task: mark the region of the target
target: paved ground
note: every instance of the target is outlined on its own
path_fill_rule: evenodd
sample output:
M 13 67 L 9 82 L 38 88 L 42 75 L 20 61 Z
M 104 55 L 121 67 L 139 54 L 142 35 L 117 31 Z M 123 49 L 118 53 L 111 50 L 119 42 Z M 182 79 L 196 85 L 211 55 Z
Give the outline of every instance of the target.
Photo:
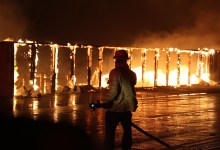
M 169 94 L 165 93 L 140 91 L 136 93 L 140 105 L 137 110 L 133 115 L 132 121 L 143 130 L 161 140 L 176 150 L 189 150 L 187 149 L 197 150 L 220 149 L 220 94 L 217 93 L 209 94 L 202 93 L 198 94 Z M 10 102 L 6 102 L 7 100 L 1 100 L 1 116 L 10 116 L 13 118 L 18 118 L 34 120 L 33 126 L 35 127 L 37 122 L 40 126 L 46 122 L 50 122 L 50 125 L 60 123 L 65 124 L 65 130 L 61 131 L 68 134 L 68 136 L 55 132 L 54 128 L 42 128 L 45 130 L 50 132 L 45 133 L 39 128 L 33 132 L 35 136 L 35 141 L 41 141 L 47 137 L 51 139 L 48 144 L 40 142 L 43 146 L 39 148 L 39 142 L 34 143 L 39 149 L 48 148 L 44 145 L 53 145 L 54 149 L 58 148 L 60 142 L 64 147 L 62 148 L 70 148 L 67 136 L 77 142 L 77 146 L 81 145 L 81 149 L 92 149 L 86 136 L 79 134 L 80 130 L 85 131 L 96 145 L 102 145 L 104 137 L 104 120 L 105 110 L 99 109 L 94 112 L 91 111 L 88 106 L 89 102 L 99 99 L 103 100 L 107 100 L 107 93 L 77 93 L 75 94 L 64 94 L 46 95 L 41 98 L 16 98 Z M 167 147 L 159 143 L 133 128 L 133 144 L 132 149 L 144 149 L 149 150 L 168 149 Z M 116 132 L 116 149 L 120 149 L 121 136 L 123 131 L 121 126 L 119 125 Z M 20 127 L 16 129 L 21 131 L 18 133 L 15 131 L 14 126 L 18 127 L 15 123 L 13 127 L 13 132 L 9 129 L 14 137 L 21 138 L 13 133 L 19 134 L 27 130 L 20 130 L 25 128 L 25 126 L 31 124 L 24 121 Z M 24 138 L 30 137 L 32 130 L 29 130 L 28 134 L 25 134 Z M 75 128 L 66 127 L 66 125 L 74 126 Z M 69 136 L 69 128 L 73 134 Z M 4 131 L 4 123 L 1 127 Z M 66 140 L 60 140 L 60 138 L 64 139 Z

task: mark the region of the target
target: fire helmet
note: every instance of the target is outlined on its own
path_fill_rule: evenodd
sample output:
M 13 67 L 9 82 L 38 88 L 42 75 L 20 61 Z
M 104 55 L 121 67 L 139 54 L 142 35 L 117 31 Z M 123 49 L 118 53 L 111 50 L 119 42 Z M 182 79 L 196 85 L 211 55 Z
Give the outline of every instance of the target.
M 123 59 L 128 60 L 129 59 L 128 54 L 126 50 L 117 50 L 115 53 L 115 54 L 113 58 L 116 59 Z

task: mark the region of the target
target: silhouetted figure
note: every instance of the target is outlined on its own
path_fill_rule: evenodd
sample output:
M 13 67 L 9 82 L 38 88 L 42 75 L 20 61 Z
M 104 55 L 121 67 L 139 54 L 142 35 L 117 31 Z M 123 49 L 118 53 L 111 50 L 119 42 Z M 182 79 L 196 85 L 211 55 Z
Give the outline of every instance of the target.
M 115 141 L 115 133 L 117 125 L 121 122 L 124 131 L 123 134 L 122 141 L 122 145 L 121 145 L 123 150 L 127 150 L 131 149 L 132 143 L 132 133 L 131 126 L 132 112 L 135 112 L 137 108 L 138 103 L 136 98 L 135 85 L 137 81 L 136 74 L 129 67 L 127 63 L 127 61 L 129 58 L 127 52 L 124 50 L 119 50 L 115 52 L 115 56 L 113 57 L 115 60 L 115 68 L 110 71 L 108 84 L 109 82 L 109 100 L 106 102 L 101 104 L 99 101 L 95 104 L 96 103 L 90 103 L 90 108 L 95 109 L 96 107 L 98 108 L 102 108 L 109 109 L 106 111 L 105 122 L 105 145 L 104 149 L 107 150 L 112 150 L 114 149 Z

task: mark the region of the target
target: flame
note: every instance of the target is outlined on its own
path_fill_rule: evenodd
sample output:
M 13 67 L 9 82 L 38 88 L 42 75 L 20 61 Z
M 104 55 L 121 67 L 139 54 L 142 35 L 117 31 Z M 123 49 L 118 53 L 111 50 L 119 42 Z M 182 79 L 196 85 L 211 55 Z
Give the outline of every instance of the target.
M 214 49 L 207 50 L 209 49 L 205 48 L 198 51 L 182 50 L 175 48 L 168 48 L 169 53 L 170 52 L 177 52 L 177 55 L 178 53 L 180 58 L 180 52 L 185 52 L 191 54 L 198 53 L 201 55 L 202 59 L 201 61 L 198 56 L 197 64 L 196 73 L 189 76 L 189 70 L 190 68 L 186 65 L 180 63 L 179 59 L 177 63 L 178 65 L 177 69 L 169 70 L 169 73 L 168 86 L 175 86 L 185 85 L 190 86 L 193 84 L 198 84 L 202 81 L 204 81 L 208 83 L 210 82 L 210 77 L 208 65 L 209 65 L 208 58 L 209 60 L 209 55 L 211 55 L 215 53 Z M 155 75 L 155 71 L 154 70 L 146 71 L 146 69 L 141 68 L 144 66 L 138 66 L 140 67 L 132 68 L 132 70 L 136 73 L 137 77 L 137 82 L 136 87 L 154 86 Z M 156 74 L 157 72 L 157 85 L 160 86 L 166 86 L 166 70 L 161 70 L 157 68 L 155 69 L 157 69 Z M 107 87 L 107 82 L 106 78 L 108 78 L 109 74 L 106 74 L 102 76 L 102 87 Z M 160 54 L 158 49 L 154 49 L 154 50 L 159 52 L 155 54 L 155 58 L 158 60 Z M 180 73 L 178 78 L 178 72 Z
M 107 81 L 108 83 L 108 78 L 109 74 L 104 74 L 106 75 L 102 75 L 101 80 L 102 80 L 101 84 L 102 82 L 101 86 L 105 88 L 109 85 L 108 84 Z
M 210 82 L 209 73 L 203 73 L 201 76 L 201 80 L 196 74 L 192 74 L 190 77 L 190 85 L 195 84 L 197 84 L 202 80 L 206 82 Z M 180 85 L 188 85 L 188 67 L 184 65 L 180 67 L 181 72 L 180 77 Z M 144 73 L 144 86 L 154 86 L 154 71 L 148 71 Z M 177 83 L 177 69 L 173 69 L 175 70 L 171 70 L 169 74 L 169 86 L 178 86 Z M 157 85 L 161 86 L 165 86 L 166 84 L 166 73 L 159 69 L 158 72 L 158 76 Z M 139 67 L 131 69 L 136 73 L 137 77 L 137 82 L 136 86 L 139 87 L 143 86 L 142 85 L 142 68 L 140 67 Z M 102 87 L 106 87 L 108 86 L 107 81 L 109 74 L 106 74 L 102 76 Z
M 30 80 L 29 83 L 33 88 L 34 92 L 35 91 L 39 89 L 39 85 L 38 87 L 36 77 L 37 72 L 38 58 L 38 51 L 36 48 L 36 54 L 34 62 L 35 60 L 35 68 L 34 72 L 35 70 L 34 74 L 34 78 L 35 76 L 34 80 Z M 31 59 L 32 55 L 31 45 L 30 48 L 28 52 L 29 57 L 30 57 Z M 29 66 L 31 66 L 31 62 L 30 61 Z M 26 41 L 30 43 L 32 41 Z M 37 44 L 34 45 L 37 47 Z
M 43 76 L 44 82 L 43 92 L 46 93 L 47 91 L 47 83 L 46 85 L 47 82 L 46 81 L 47 77 L 45 73 Z
M 17 87 L 16 83 L 18 80 L 18 78 L 19 76 L 17 63 L 16 56 L 18 49 L 19 46 L 26 46 L 28 42 L 29 43 L 33 43 L 33 41 L 27 41 L 25 42 L 20 39 L 19 41 L 18 39 L 18 43 L 15 43 L 14 46 L 14 95 L 20 94 L 20 91 L 19 93 Z M 32 89 L 34 91 L 38 90 L 39 88 L 38 84 L 37 86 L 37 81 L 35 77 L 33 80 L 29 80 L 29 84 L 27 88 L 25 86 L 24 89 L 30 88 L 29 89 L 29 90 Z M 38 51 L 36 48 L 36 54 L 34 62 L 35 60 L 35 69 L 34 75 L 36 78 L 37 72 L 37 68 L 36 70 L 38 63 Z M 29 45 L 28 57 L 30 57 L 31 59 L 32 53 L 31 46 Z M 29 66 L 31 66 L 31 62 L 30 61 Z M 34 45 L 37 47 L 37 44 Z M 24 82 L 23 85 L 24 87 Z M 25 92 L 24 90 L 23 92 Z
M 16 58 L 16 56 L 18 48 L 18 44 L 15 43 L 14 46 L 14 95 L 18 94 L 17 93 L 17 87 L 16 83 L 18 80 L 19 75 L 18 72 L 18 68 Z
M 36 68 L 35 69 L 35 77 L 36 77 L 37 73 L 38 59 L 39 61 L 38 55 L 38 51 L 36 48 L 36 52 L 35 63 Z M 37 86 L 37 82 L 36 78 L 34 80 L 34 90 L 38 90 L 39 88 L 38 84 Z M 37 44 L 35 44 L 36 46 L 37 48 Z
M 141 57 L 142 62 L 142 66 L 137 67 L 131 69 L 136 73 L 137 77 L 137 82 L 136 86 L 141 87 L 154 86 L 155 82 L 154 83 L 155 77 L 155 73 L 157 73 L 157 77 L 156 82 L 158 86 L 166 86 L 167 82 L 166 74 L 167 75 L 166 70 L 162 70 L 158 69 L 158 63 L 155 67 L 156 71 L 154 70 L 146 71 L 146 67 L 144 69 L 141 67 L 146 66 L 146 57 L 148 51 L 156 51 L 154 61 L 159 61 L 160 53 L 162 51 L 173 52 L 178 54 L 177 69 L 171 70 L 168 69 L 169 74 L 168 85 L 171 86 L 189 85 L 196 84 L 200 83 L 201 81 L 210 82 L 209 67 L 208 69 L 209 61 L 209 56 L 215 53 L 214 49 L 210 49 L 204 48 L 197 51 L 185 50 L 181 50 L 176 48 L 158 49 L 160 48 L 150 49 L 142 49 L 145 55 Z M 190 68 L 186 65 L 181 64 L 180 57 L 180 53 L 185 52 L 191 54 L 197 53 L 202 57 L 198 57 L 196 69 L 196 74 L 191 74 L 189 78 L 189 70 Z M 58 77 L 59 73 L 58 64 L 58 51 L 61 46 L 56 44 L 50 44 L 51 49 L 52 53 L 52 63 L 51 68 L 52 72 L 55 76 L 55 90 L 57 90 L 58 84 Z M 25 42 L 20 39 L 17 44 L 14 45 L 14 85 L 15 83 L 14 89 L 14 93 L 16 96 L 17 90 L 16 83 L 19 77 L 17 64 L 16 59 L 16 54 L 19 46 L 24 46 L 30 43 L 33 45 L 34 41 L 25 41 Z M 98 83 L 99 78 L 99 74 L 102 68 L 101 62 L 100 65 L 95 72 L 93 78 L 92 76 L 92 81 L 94 81 L 93 85 Z M 103 74 L 101 78 L 101 87 L 107 87 L 108 85 L 107 81 L 108 81 L 109 74 Z M 108 47 L 101 47 L 104 48 L 108 48 L 116 50 L 117 49 L 127 49 L 131 58 L 129 62 L 130 65 L 133 58 L 132 55 L 132 48 Z M 76 77 L 77 76 L 73 75 L 67 84 L 72 88 L 75 86 L 76 81 Z M 32 85 L 33 90 L 38 90 L 39 88 L 37 81 L 34 77 L 33 81 L 30 81 L 29 84 Z M 88 56 L 90 56 L 89 61 L 92 61 L 92 50 L 92 46 L 86 46 L 88 49 Z M 68 42 L 67 47 L 74 51 L 74 56 L 76 51 L 77 45 L 72 45 Z M 35 64 L 35 68 L 37 68 L 38 62 L 38 50 L 36 49 Z M 32 54 L 31 49 L 28 52 L 28 57 L 31 57 Z M 44 93 L 46 93 L 46 83 L 43 88 Z M 37 75 L 37 69 L 34 70 L 35 78 Z M 93 62 L 89 62 L 89 66 L 90 68 Z M 47 79 L 46 75 L 43 76 L 44 80 Z M 80 86 L 83 83 L 79 83 Z M 39 45 L 35 44 L 36 47 Z

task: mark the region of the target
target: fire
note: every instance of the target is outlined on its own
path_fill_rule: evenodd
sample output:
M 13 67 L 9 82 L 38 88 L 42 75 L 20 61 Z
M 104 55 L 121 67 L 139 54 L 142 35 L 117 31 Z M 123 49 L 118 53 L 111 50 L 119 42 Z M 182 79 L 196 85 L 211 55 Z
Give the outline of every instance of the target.
M 34 90 L 38 90 L 39 89 L 39 85 L 38 87 L 36 78 L 34 80 L 34 84 L 33 88 L 34 86 Z M 36 51 L 36 55 L 35 62 L 36 67 L 37 68 L 39 58 L 38 60 L 38 51 Z M 37 69 L 36 69 L 35 70 L 35 77 L 36 77 L 37 73 Z
M 36 77 L 37 73 L 37 69 L 38 59 L 38 55 L 37 44 L 33 44 L 35 43 L 32 41 L 27 41 L 25 42 L 20 39 L 17 43 L 14 44 L 14 95 L 31 96 L 29 95 L 39 94 L 34 92 L 39 89 L 39 86 L 37 85 L 37 81 L 35 77 Z M 23 83 L 21 88 L 17 89 L 17 85 L 16 83 L 18 80 L 19 75 L 18 71 L 17 60 L 16 53 L 17 55 L 18 47 L 21 46 L 27 46 L 25 45 L 30 44 L 28 45 L 29 47 L 28 55 L 29 61 L 30 59 L 29 66 L 31 71 L 30 72 L 31 74 L 30 79 L 28 85 L 25 85 L 24 80 L 23 78 Z M 35 53 L 33 53 L 32 46 L 34 46 L 34 49 Z
M 34 55 L 35 58 L 34 62 L 35 64 L 34 76 L 35 78 L 36 77 L 37 73 L 38 58 L 38 51 L 36 48 L 36 52 L 35 57 Z M 30 79 L 29 83 L 33 88 L 34 91 L 38 90 L 39 88 L 38 84 L 37 86 L 37 82 L 36 78 L 33 79 L 31 81 Z M 33 56 L 32 57 L 33 54 L 32 53 L 31 46 L 28 47 L 30 47 L 28 53 L 30 58 L 34 57 Z M 31 63 L 30 61 L 29 66 L 31 66 L 32 61 Z M 35 44 L 35 47 L 37 47 L 37 44 Z
M 18 72 L 18 68 L 16 58 L 17 51 L 18 49 L 18 45 L 16 44 L 14 44 L 14 95 L 16 95 L 17 91 L 17 87 L 16 83 L 18 80 L 19 75 Z
M 137 48 L 140 58 L 138 58 L 138 64 L 142 64 L 137 67 L 133 67 L 134 62 L 133 51 L 136 48 L 111 47 L 100 47 L 99 50 L 99 54 L 98 59 L 99 63 L 97 68 L 92 76 L 91 80 L 92 86 L 96 87 L 100 86 L 100 74 L 101 76 L 101 87 L 105 88 L 108 87 L 108 82 L 109 74 L 102 74 L 103 60 L 103 52 L 105 48 L 114 50 L 121 49 L 127 49 L 130 59 L 128 63 L 132 70 L 136 73 L 137 77 L 137 82 L 136 87 L 168 86 L 173 86 L 177 87 L 183 85 L 189 86 L 193 84 L 197 84 L 203 81 L 210 83 L 209 66 L 209 55 L 215 54 L 213 49 L 191 50 L 182 50 L 175 48 L 171 48 L 161 49 L 157 48 L 153 49 L 141 48 Z M 15 44 L 14 53 L 14 94 L 17 95 L 17 90 L 16 83 L 19 76 L 18 72 L 18 68 L 16 60 L 16 56 L 19 46 L 29 45 L 28 57 L 31 60 L 29 65 L 30 69 L 31 76 L 29 82 L 29 84 L 34 91 L 38 91 L 41 86 L 42 93 L 46 93 L 46 81 L 47 77 L 46 74 L 42 75 L 38 75 L 37 69 L 39 60 L 38 55 L 38 49 L 36 48 L 40 45 L 32 41 L 25 41 L 20 40 Z M 75 75 L 75 55 L 78 47 L 79 49 L 80 47 L 76 45 L 72 45 L 68 43 L 67 46 L 58 45 L 56 44 L 46 44 L 50 46 L 52 59 L 51 68 L 51 75 L 50 77 L 52 85 L 52 91 L 56 92 L 61 85 L 58 84 L 58 77 L 59 73 L 58 62 L 58 52 L 60 47 L 66 47 L 70 49 L 71 70 L 70 77 L 68 75 L 66 78 L 67 82 L 66 83 L 70 88 L 74 88 L 77 79 Z M 88 49 L 87 53 L 88 61 L 87 67 L 90 69 L 92 68 L 92 46 L 86 46 L 82 47 Z M 170 53 L 176 54 L 177 56 L 176 68 L 177 69 L 170 69 Z M 194 71 L 195 72 L 191 73 L 191 55 L 196 53 L 197 59 L 196 66 L 194 66 Z M 147 71 L 149 64 L 148 53 L 149 51 L 154 52 L 149 54 L 153 54 L 150 61 L 154 63 L 154 69 Z M 166 64 L 165 69 L 157 68 L 160 61 L 161 53 L 165 55 L 161 55 L 167 60 L 161 64 Z M 183 55 L 188 57 L 188 65 L 185 60 L 185 63 L 181 63 L 181 58 L 182 53 L 186 53 Z M 36 77 L 40 77 L 40 83 L 38 83 Z M 79 86 L 83 83 L 78 83 Z M 43 82 L 45 84 L 42 86 Z
M 208 65 L 209 65 L 209 55 L 214 54 L 214 50 L 212 49 L 209 50 L 205 48 L 205 49 L 197 51 L 181 50 L 180 50 L 176 48 L 168 48 L 166 52 L 167 62 L 166 66 L 168 70 L 169 71 L 165 70 L 158 69 L 158 63 L 160 56 L 160 52 L 157 48 L 152 50 L 155 51 L 154 64 L 155 62 L 154 67 L 155 70 L 146 71 L 147 65 L 145 61 L 146 61 L 146 59 L 147 49 L 143 49 L 142 54 L 142 66 L 134 68 L 131 67 L 134 72 L 136 73 L 137 77 L 137 82 L 136 87 L 140 87 L 155 86 L 155 79 L 156 81 L 156 86 L 173 86 L 177 87 L 181 85 L 185 85 L 189 86 L 193 84 L 199 84 L 201 81 L 209 83 L 210 81 L 210 77 Z M 170 57 L 170 52 L 176 53 L 177 55 L 177 68 L 172 70 L 169 70 Z M 191 66 L 191 58 L 192 54 L 196 54 L 198 55 L 197 66 L 194 66 L 196 70 L 194 71 L 197 73 L 191 74 L 190 68 Z M 181 64 L 181 57 L 182 53 L 184 53 L 188 54 L 188 66 L 184 64 Z M 102 83 L 106 85 L 107 83 L 103 80 L 102 79 Z M 109 75 L 105 75 L 103 76 L 107 76 Z
M 108 82 L 107 84 L 108 81 L 107 82 L 108 78 L 109 74 L 104 74 L 106 75 L 103 75 L 101 79 L 102 81 L 102 87 L 106 88 L 108 86 Z
M 137 77 L 137 82 L 136 87 L 142 87 L 142 85 L 150 87 L 150 86 L 154 86 L 154 71 L 148 71 L 144 73 L 144 83 L 142 83 L 142 68 L 140 67 L 136 67 L 138 68 L 131 69 L 136 73 Z M 202 80 L 206 82 L 210 82 L 209 75 L 208 73 L 203 73 L 200 80 L 199 78 L 196 74 L 192 74 L 190 77 L 190 85 L 195 84 L 197 84 Z M 188 85 L 188 70 L 187 66 L 181 66 L 180 83 L 180 85 Z M 177 81 L 177 69 L 173 69 L 175 70 L 171 70 L 169 76 L 169 86 L 178 86 Z M 157 85 L 160 86 L 166 86 L 166 73 L 161 70 L 158 70 L 158 76 Z M 102 76 L 102 87 L 106 87 L 108 86 L 107 81 L 109 74 L 106 74 Z

